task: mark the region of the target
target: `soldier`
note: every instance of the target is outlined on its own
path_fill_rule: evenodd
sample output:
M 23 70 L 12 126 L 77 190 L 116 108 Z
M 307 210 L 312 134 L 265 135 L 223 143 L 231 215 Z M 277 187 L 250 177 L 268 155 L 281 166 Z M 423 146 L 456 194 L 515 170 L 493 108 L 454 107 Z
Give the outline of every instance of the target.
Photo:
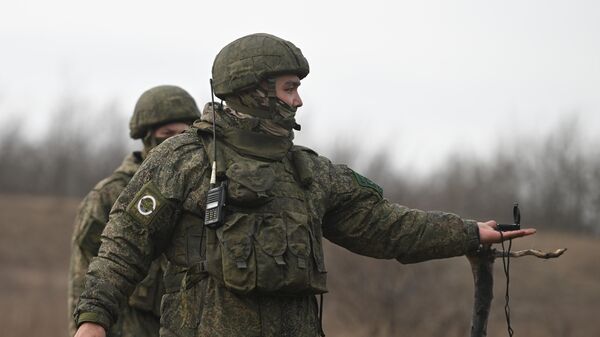
M 100 236 L 107 223 L 110 210 L 119 195 L 136 172 L 149 151 L 166 139 L 187 129 L 194 120 L 201 116 L 194 99 L 184 90 L 175 86 L 162 85 L 151 89 L 143 93 L 136 105 L 130 123 L 130 136 L 134 139 L 142 139 L 144 147 L 142 152 L 134 152 L 125 158 L 123 162 L 112 175 L 99 182 L 85 198 L 80 205 L 74 226 L 69 278 L 69 309 L 71 317 L 84 287 L 84 278 L 90 262 L 97 255 L 100 244 Z M 163 268 L 160 259 L 152 263 L 146 276 L 137 286 L 128 300 L 128 304 L 119 309 L 119 319 L 112 325 L 108 335 L 112 337 L 147 336 L 159 336 L 160 301 L 165 289 L 162 280 Z M 75 334 L 76 328 L 71 318 L 69 326 L 71 336 Z
M 166 293 L 162 300 L 161 336 L 306 336 L 315 337 L 322 333 L 316 295 L 327 292 L 322 239 L 327 239 L 356 253 L 377 258 L 396 259 L 405 264 L 472 253 L 481 245 L 501 241 L 500 233 L 494 230 L 495 222 L 478 223 L 449 213 L 421 211 L 394 204 L 383 198 L 381 187 L 344 165 L 335 165 L 310 149 L 293 145 L 293 129 L 299 130 L 294 114 L 303 103 L 298 93 L 300 82 L 309 72 L 308 63 L 299 49 L 289 42 L 268 34 L 253 34 L 236 40 L 224 47 L 216 57 L 212 71 L 215 95 L 227 102 L 227 106 L 207 104 L 201 120 L 183 134 L 169 139 L 154 150 L 121 195 L 111 212 L 111 219 L 104 233 L 98 258 L 93 261 L 86 277 L 86 287 L 75 313 L 79 337 L 103 336 L 115 321 L 118 304 L 142 277 L 153 259 L 163 251 L 169 262 L 165 275 Z M 226 191 L 226 207 L 219 209 L 219 197 L 208 189 L 220 186 Z M 532 234 L 534 230 L 521 230 L 504 233 L 504 240 Z M 212 222 L 216 215 L 219 210 L 225 214 L 223 221 Z

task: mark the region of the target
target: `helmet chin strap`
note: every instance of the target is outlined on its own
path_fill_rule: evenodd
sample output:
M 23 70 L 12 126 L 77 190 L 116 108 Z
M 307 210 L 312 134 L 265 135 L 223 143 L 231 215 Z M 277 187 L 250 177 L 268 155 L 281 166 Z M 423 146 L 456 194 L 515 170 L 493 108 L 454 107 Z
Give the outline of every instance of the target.
M 270 112 L 273 117 L 277 115 L 276 107 L 278 98 L 276 92 L 276 82 L 275 78 L 270 78 L 268 79 L 267 80 L 267 95 L 269 103 L 269 108 Z

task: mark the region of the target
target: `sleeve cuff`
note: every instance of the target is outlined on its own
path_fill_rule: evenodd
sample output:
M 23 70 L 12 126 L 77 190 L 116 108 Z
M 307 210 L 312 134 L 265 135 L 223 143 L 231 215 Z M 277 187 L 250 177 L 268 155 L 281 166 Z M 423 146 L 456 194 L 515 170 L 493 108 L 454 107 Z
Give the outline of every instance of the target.
M 108 331 L 110 326 L 110 318 L 105 315 L 99 313 L 93 312 L 83 312 L 78 315 L 78 317 L 76 323 L 77 327 L 87 322 L 101 325 L 106 331 Z
M 478 251 L 480 247 L 480 243 L 479 228 L 477 224 L 477 221 L 473 220 L 464 220 L 466 228 L 467 235 L 466 250 L 466 254 L 472 254 Z

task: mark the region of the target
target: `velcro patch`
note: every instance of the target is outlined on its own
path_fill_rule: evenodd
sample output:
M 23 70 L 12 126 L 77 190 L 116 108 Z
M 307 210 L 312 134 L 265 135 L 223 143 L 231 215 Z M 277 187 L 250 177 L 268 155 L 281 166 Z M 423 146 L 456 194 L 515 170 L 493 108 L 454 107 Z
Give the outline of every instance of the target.
M 381 198 L 383 195 L 383 189 L 378 185 L 369 179 L 361 175 L 354 171 L 353 170 L 353 174 L 356 181 L 360 186 L 368 188 L 373 190 L 378 193 L 378 194 Z
M 167 205 L 168 201 L 164 198 L 152 181 L 150 181 L 143 186 L 141 190 L 137 193 L 132 201 L 127 208 L 127 212 L 136 220 L 140 223 L 146 225 L 150 224 L 157 214 L 159 214 L 163 207 Z

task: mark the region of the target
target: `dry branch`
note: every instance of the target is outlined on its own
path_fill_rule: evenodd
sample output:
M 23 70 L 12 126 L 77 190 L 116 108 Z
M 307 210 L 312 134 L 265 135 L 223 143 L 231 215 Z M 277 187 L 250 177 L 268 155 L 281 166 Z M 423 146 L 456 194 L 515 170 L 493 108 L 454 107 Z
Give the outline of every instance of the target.
M 516 258 L 526 256 L 533 256 L 545 259 L 556 258 L 560 256 L 568 249 L 563 248 L 562 249 L 558 249 L 552 252 L 543 252 L 538 250 L 532 249 L 523 250 L 519 251 L 511 252 L 508 254 L 497 250 L 493 250 L 494 252 L 494 257 L 498 257 L 500 258 L 508 256 Z
M 487 336 L 487 324 L 493 297 L 493 265 L 495 258 L 506 256 L 512 257 L 533 256 L 545 259 L 556 258 L 562 255 L 567 249 L 558 249 L 552 252 L 543 252 L 538 250 L 530 249 L 513 252 L 507 254 L 487 246 L 475 255 L 468 257 L 472 270 L 475 285 L 474 302 L 471 331 L 471 337 L 483 337 Z

